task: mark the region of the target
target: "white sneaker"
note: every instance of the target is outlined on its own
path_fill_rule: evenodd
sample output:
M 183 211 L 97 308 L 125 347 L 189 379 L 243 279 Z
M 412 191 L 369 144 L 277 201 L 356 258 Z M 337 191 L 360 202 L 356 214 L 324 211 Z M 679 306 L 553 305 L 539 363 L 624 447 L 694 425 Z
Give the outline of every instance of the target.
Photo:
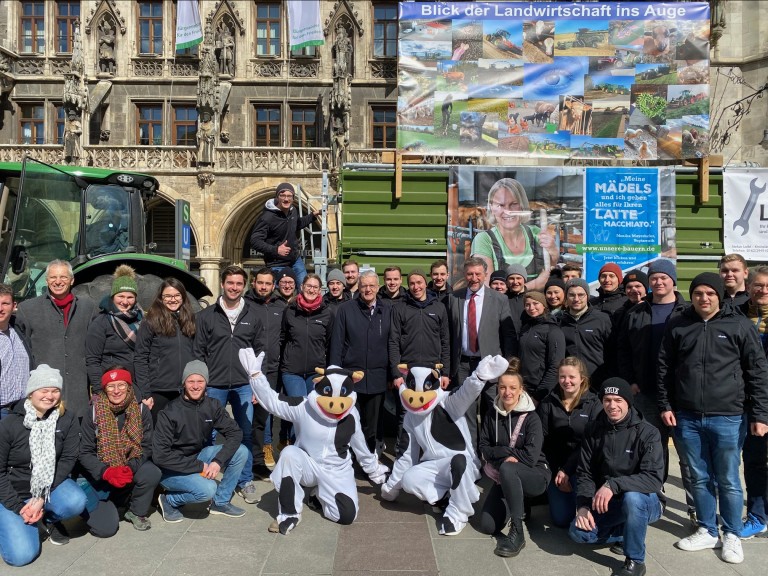
M 741 541 L 736 534 L 729 533 L 725 533 L 723 537 L 722 550 L 722 560 L 728 563 L 737 564 L 742 563 L 744 559 L 743 551 Z
M 677 548 L 686 551 L 695 551 L 718 548 L 721 544 L 718 537 L 710 535 L 708 531 L 705 527 L 699 527 L 695 533 L 678 541 L 675 545 Z

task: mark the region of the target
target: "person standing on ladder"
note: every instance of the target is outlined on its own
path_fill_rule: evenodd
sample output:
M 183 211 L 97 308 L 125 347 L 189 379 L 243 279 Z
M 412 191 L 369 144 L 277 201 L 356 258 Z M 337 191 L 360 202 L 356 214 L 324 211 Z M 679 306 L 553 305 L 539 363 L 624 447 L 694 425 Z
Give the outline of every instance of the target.
M 319 213 L 315 211 L 309 211 L 305 216 L 299 216 L 297 210 L 293 205 L 295 194 L 295 190 L 292 184 L 285 182 L 279 184 L 276 189 L 275 198 L 267 201 L 264 210 L 251 231 L 250 239 L 252 248 L 262 253 L 266 266 L 277 272 L 287 267 L 292 269 L 296 277 L 296 282 L 300 285 L 307 273 L 297 238 L 298 232 L 311 224 L 317 217 Z

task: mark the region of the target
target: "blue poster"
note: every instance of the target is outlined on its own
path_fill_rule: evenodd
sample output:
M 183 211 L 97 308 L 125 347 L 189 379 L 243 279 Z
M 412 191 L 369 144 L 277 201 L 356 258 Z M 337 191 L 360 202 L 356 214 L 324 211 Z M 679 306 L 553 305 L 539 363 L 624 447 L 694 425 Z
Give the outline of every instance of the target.
M 585 208 L 584 277 L 590 284 L 597 281 L 600 268 L 608 262 L 615 262 L 625 272 L 641 266 L 663 254 L 661 232 L 659 170 L 652 168 L 613 168 L 609 169 L 587 168 L 585 183 Z

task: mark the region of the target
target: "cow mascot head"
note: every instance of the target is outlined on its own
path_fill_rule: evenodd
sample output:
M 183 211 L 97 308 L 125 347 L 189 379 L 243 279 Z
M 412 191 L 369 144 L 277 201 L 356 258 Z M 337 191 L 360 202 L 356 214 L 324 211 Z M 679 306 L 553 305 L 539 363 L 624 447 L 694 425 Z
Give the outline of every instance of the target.
M 353 372 L 336 366 L 330 366 L 326 368 L 316 368 L 315 372 L 319 375 L 313 379 L 315 387 L 307 396 L 311 406 L 322 419 L 332 423 L 337 423 L 349 414 L 356 401 L 357 396 L 353 386 L 363 378 L 364 374 L 360 371 Z
M 447 393 L 440 386 L 442 364 L 431 365 L 425 364 L 399 364 L 398 368 L 405 378 L 399 389 L 401 403 L 406 410 L 417 415 L 425 415 L 431 412 L 436 407 Z

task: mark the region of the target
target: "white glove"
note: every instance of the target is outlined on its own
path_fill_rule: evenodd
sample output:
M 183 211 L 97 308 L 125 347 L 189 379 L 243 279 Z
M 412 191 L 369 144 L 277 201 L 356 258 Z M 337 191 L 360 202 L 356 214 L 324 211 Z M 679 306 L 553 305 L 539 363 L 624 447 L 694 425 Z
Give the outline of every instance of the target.
M 388 488 L 388 484 L 383 484 L 381 488 L 381 495 L 382 499 L 389 501 L 394 501 L 399 495 L 401 489 L 393 488 Z
M 507 370 L 509 363 L 504 357 L 499 355 L 495 356 L 490 356 L 490 355 L 483 358 L 479 363 L 474 373 L 475 377 L 482 381 L 486 381 L 494 380 L 501 376 Z
M 257 356 L 252 348 L 244 348 L 239 350 L 239 358 L 242 365 L 249 377 L 252 377 L 256 374 L 261 372 L 262 365 L 264 361 L 265 355 L 263 351 Z
M 387 466 L 379 462 L 377 465 L 376 469 L 373 473 L 369 474 L 369 480 L 374 484 L 383 484 L 386 480 L 387 475 L 390 471 Z

